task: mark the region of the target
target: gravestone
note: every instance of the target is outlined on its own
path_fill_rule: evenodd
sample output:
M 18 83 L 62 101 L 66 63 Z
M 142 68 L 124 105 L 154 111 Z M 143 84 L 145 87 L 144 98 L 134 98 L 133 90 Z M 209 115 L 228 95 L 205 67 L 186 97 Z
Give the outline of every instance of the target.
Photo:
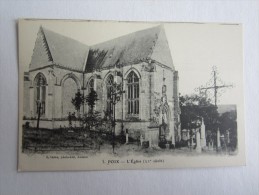
M 140 144 L 142 147 L 144 139 L 142 134 L 141 133 L 140 140 Z
M 227 141 L 227 144 L 230 144 L 230 134 L 229 130 L 226 131 L 226 135 L 227 139 L 226 137 Z
M 209 150 L 212 151 L 214 149 L 213 140 L 209 142 Z
M 201 131 L 201 148 L 207 147 L 206 146 L 206 139 L 205 130 L 205 126 L 203 118 L 202 117 Z
M 127 128 L 126 131 L 126 143 L 124 144 L 128 144 L 129 138 L 129 133 Z
M 196 150 L 195 148 L 196 152 L 200 153 L 201 151 L 201 140 L 199 131 L 197 129 L 196 134 Z
M 221 146 L 220 133 L 219 129 L 218 127 L 217 134 L 217 148 L 219 149 Z
M 191 131 L 192 135 L 190 137 L 190 145 L 193 149 L 194 144 L 195 134 L 194 135 L 195 131 L 194 129 L 189 130 Z

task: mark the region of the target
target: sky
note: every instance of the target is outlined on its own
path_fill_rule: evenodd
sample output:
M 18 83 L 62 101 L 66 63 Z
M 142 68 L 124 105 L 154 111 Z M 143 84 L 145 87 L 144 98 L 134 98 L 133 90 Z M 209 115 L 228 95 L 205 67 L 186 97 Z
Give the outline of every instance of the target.
M 195 93 L 195 89 L 209 82 L 212 77 L 211 73 L 213 65 L 217 67 L 218 75 L 224 84 L 232 84 L 234 87 L 225 90 L 219 98 L 218 104 L 236 104 L 243 100 L 243 77 L 242 66 L 243 62 L 242 35 L 242 25 L 231 24 L 201 23 L 159 23 L 127 22 L 104 22 L 90 21 L 52 20 L 27 20 L 19 23 L 19 62 L 26 72 L 29 66 L 37 34 L 38 30 L 41 25 L 46 28 L 53 31 L 72 38 L 81 42 L 87 45 L 93 45 L 99 43 L 133 32 L 162 24 L 164 27 L 175 68 L 179 74 L 179 92 L 183 95 Z

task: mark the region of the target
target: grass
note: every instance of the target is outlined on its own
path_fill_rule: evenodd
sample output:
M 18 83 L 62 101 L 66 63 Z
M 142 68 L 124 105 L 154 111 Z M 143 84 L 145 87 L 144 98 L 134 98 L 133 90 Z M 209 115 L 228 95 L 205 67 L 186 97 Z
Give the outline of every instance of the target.
M 199 155 L 213 155 L 217 154 L 221 155 L 232 154 L 225 151 L 204 151 L 201 153 L 197 153 L 195 149 L 191 149 L 187 147 L 181 147 L 174 149 L 163 149 L 157 146 L 149 147 L 145 147 L 141 146 L 138 140 L 130 139 L 128 144 L 125 144 L 125 136 L 115 136 L 115 153 L 113 153 L 112 142 L 112 136 L 110 132 L 103 132 L 85 131 L 81 129 L 57 129 L 53 130 L 45 129 L 37 129 L 27 128 L 23 127 L 23 152 L 28 154 L 41 153 L 76 154 L 80 154 L 95 155 L 99 153 L 105 153 L 121 157 L 133 154 L 138 155 L 149 157 L 149 156 L 170 155 L 184 155 L 188 156 Z

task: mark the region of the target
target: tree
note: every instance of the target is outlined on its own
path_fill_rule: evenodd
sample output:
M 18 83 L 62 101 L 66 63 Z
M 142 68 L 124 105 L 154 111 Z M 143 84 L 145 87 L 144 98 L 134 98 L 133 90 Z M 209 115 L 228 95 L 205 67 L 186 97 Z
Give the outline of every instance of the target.
M 195 122 L 199 120 L 203 117 L 204 121 L 206 128 L 210 128 L 216 130 L 215 125 L 217 128 L 218 124 L 218 120 L 219 116 L 217 109 L 217 107 L 213 105 L 210 101 L 210 99 L 205 98 L 205 97 L 193 94 L 194 95 L 190 95 L 180 96 L 179 101 L 180 99 L 180 105 L 181 113 L 180 117 L 181 121 L 181 125 L 183 129 L 196 128 L 198 124 Z
M 89 112 L 93 112 L 94 108 L 96 104 L 96 101 L 100 100 L 98 98 L 98 96 L 95 90 L 91 90 L 89 94 L 87 95 L 85 99 L 86 103 L 89 107 L 90 108 Z
M 221 132 L 225 137 L 227 139 L 227 130 L 229 134 L 229 143 L 227 143 L 229 148 L 232 150 L 235 150 L 237 147 L 237 123 L 236 118 L 237 120 L 237 115 L 236 111 L 230 111 L 223 113 L 219 118 L 219 127 Z M 228 142 L 227 140 L 225 141 Z
M 202 118 L 203 120 L 207 130 L 210 129 L 211 131 L 206 133 L 207 139 L 207 141 L 212 140 L 216 141 L 216 132 L 218 128 L 219 115 L 216 106 L 212 104 L 210 100 L 205 97 L 193 94 L 192 95 L 188 95 L 182 96 L 179 97 L 180 102 L 181 116 L 180 114 L 181 125 L 182 129 L 190 129 L 188 130 L 199 128 L 201 123 L 200 123 Z M 190 136 L 192 137 L 194 132 L 190 130 Z
M 100 112 L 96 111 L 94 108 L 96 104 L 96 101 L 98 101 L 98 96 L 96 92 L 97 91 L 91 90 L 89 94 L 87 95 L 85 99 L 85 103 L 89 106 L 89 111 L 83 117 L 83 123 L 86 124 L 86 128 L 89 128 L 87 129 L 92 130 L 99 126 L 101 126 L 103 122 Z
M 79 88 L 77 93 L 76 93 L 74 98 L 72 98 L 72 101 L 71 101 L 75 108 L 78 114 L 79 117 L 79 115 L 81 106 L 84 104 L 85 99 L 83 95 L 83 93 L 82 95 L 80 91 Z

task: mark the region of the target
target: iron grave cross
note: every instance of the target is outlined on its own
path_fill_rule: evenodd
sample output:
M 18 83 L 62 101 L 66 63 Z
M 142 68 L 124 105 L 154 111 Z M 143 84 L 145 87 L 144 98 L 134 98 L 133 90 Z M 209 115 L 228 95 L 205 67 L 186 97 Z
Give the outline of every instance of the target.
M 231 85 L 221 84 L 223 83 L 219 77 L 218 76 L 218 72 L 216 66 L 213 66 L 212 75 L 212 79 L 211 77 L 212 84 L 211 86 L 207 86 L 208 85 L 210 84 L 208 84 L 207 83 L 206 87 L 202 86 L 199 88 L 201 94 L 202 89 L 203 90 L 205 90 L 205 95 L 207 95 L 207 90 L 213 90 L 214 94 L 213 97 L 214 95 L 214 103 L 216 108 L 217 106 L 217 104 L 219 92 L 220 89 L 233 87 L 233 85 Z M 220 80 L 221 85 L 218 85 L 218 84 Z

